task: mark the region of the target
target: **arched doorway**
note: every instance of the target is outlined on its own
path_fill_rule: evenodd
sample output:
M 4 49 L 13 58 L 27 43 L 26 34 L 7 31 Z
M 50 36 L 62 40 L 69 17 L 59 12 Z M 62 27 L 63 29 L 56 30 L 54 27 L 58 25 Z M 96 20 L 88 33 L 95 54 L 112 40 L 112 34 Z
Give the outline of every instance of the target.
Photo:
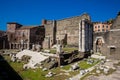
M 103 47 L 103 45 L 104 41 L 102 37 L 97 37 L 95 42 L 96 48 L 96 52 L 100 52 L 101 54 L 101 47 Z

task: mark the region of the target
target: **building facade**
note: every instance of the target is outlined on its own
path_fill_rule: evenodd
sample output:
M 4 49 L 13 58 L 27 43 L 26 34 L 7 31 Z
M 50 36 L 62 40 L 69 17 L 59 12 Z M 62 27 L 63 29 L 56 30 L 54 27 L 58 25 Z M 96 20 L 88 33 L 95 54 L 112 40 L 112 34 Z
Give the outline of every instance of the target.
M 110 30 L 112 24 L 111 23 L 107 23 L 97 22 L 93 22 L 93 28 L 94 32 L 106 32 Z
M 7 36 L 5 31 L 0 31 L 0 49 L 4 49 L 8 48 Z
M 43 26 L 24 26 L 20 24 L 12 22 L 11 23 L 7 23 L 7 29 L 8 27 L 7 31 L 9 46 L 10 49 L 31 49 L 33 44 L 37 44 L 42 45 L 42 41 L 44 40 L 44 33 L 45 31 Z

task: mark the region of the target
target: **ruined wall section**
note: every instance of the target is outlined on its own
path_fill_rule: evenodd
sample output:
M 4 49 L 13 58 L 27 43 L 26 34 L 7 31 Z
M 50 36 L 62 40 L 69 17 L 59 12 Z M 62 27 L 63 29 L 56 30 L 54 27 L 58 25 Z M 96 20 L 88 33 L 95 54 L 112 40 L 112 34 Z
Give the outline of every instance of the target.
M 19 29 L 15 31 L 15 40 L 14 38 L 15 41 L 14 42 L 20 43 L 22 39 L 23 40 L 24 40 L 26 44 L 28 42 L 30 33 L 29 34 L 29 29 Z
M 90 19 L 90 17 L 86 14 L 82 14 L 84 15 L 74 17 L 68 18 L 62 20 L 58 20 L 57 23 L 57 33 L 56 37 L 60 39 L 60 40 L 64 39 L 65 35 L 67 35 L 67 44 L 70 45 L 78 47 L 79 37 L 79 26 L 80 20 L 85 19 L 91 20 Z
M 111 29 L 120 29 L 120 15 L 118 15 L 114 21 L 112 26 Z
M 110 31 L 109 41 L 110 41 L 109 47 L 110 53 L 109 51 L 110 57 L 110 58 L 115 59 L 119 59 L 120 57 L 120 30 L 116 31 Z M 113 50 L 114 50 L 114 51 L 113 52 Z
M 100 52 L 104 55 L 108 57 L 110 52 L 109 51 L 109 47 L 108 47 L 110 42 L 109 41 L 109 35 L 110 37 L 109 32 L 100 32 L 98 33 L 94 33 L 93 42 L 93 49 L 96 54 L 97 50 L 97 42 L 98 38 L 101 38 L 103 40 L 102 44 L 100 48 Z
M 45 34 L 45 30 L 43 26 L 40 26 L 30 29 L 30 37 L 29 35 L 30 39 L 30 43 L 33 44 L 37 44 L 42 45 L 43 39 L 44 41 Z
M 13 22 L 9 22 L 11 23 L 7 23 L 7 32 L 14 33 L 16 32 L 14 31 L 22 26 L 23 25 Z
M 43 44 L 44 49 L 45 48 L 49 48 L 53 45 L 55 44 L 56 40 L 56 21 L 50 20 L 43 20 L 42 23 L 44 25 L 45 29 L 45 38 Z

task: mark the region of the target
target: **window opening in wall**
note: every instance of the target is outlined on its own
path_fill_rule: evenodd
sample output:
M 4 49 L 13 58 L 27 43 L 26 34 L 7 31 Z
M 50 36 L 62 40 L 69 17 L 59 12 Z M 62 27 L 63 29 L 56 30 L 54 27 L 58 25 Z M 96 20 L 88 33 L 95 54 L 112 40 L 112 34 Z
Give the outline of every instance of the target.
M 100 29 L 98 29 L 98 32 L 100 32 Z
M 104 24 L 103 27 L 104 29 Z
M 97 27 L 100 28 L 100 26 Z
M 108 28 L 108 26 L 105 27 Z
M 106 30 L 102 29 L 103 32 Z
M 116 50 L 116 48 L 114 47 L 110 47 L 110 54 L 114 54 Z

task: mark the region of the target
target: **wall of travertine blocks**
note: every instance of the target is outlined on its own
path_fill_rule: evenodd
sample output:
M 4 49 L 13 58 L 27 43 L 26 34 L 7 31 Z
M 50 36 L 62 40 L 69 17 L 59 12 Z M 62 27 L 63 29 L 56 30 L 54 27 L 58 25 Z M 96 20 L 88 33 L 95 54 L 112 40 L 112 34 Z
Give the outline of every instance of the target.
M 45 37 L 50 37 L 50 41 L 47 41 L 50 42 L 51 45 L 52 39 L 54 41 L 56 39 L 62 40 L 66 38 L 67 45 L 78 47 L 79 45 L 79 24 L 82 19 L 88 19 L 86 20 L 90 21 L 90 16 L 88 14 L 84 14 L 82 15 L 69 18 L 67 18 L 60 20 L 55 21 L 57 22 L 51 21 L 49 19 L 48 23 L 47 20 L 43 21 L 44 24 L 43 24 L 45 27 Z M 47 44 L 49 43 L 45 43 L 43 44 Z M 92 28 L 91 31 L 92 33 Z M 86 26 L 85 24 L 84 26 Z M 90 37 L 92 37 L 91 35 Z

